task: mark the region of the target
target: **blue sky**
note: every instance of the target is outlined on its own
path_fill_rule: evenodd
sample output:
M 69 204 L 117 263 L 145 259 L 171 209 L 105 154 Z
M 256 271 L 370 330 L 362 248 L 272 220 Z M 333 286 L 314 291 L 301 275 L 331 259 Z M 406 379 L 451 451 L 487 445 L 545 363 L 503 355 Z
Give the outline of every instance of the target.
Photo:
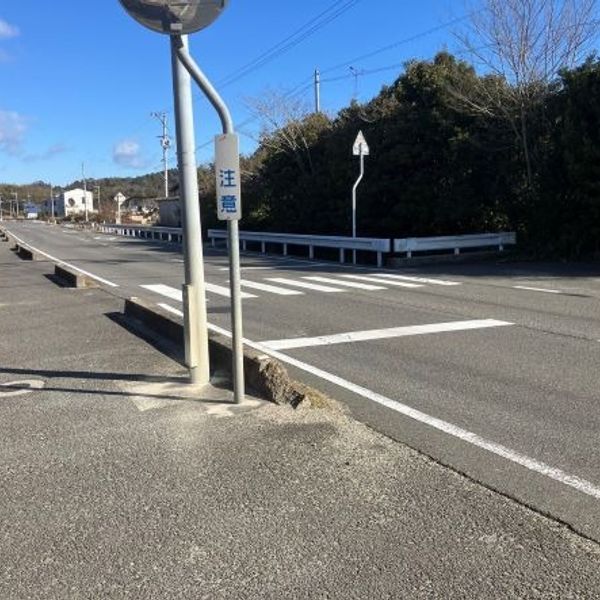
M 0 182 L 24 184 L 40 179 L 62 186 L 80 177 L 82 162 L 89 178 L 136 175 L 160 170 L 161 150 L 158 139 L 160 124 L 149 115 L 155 111 L 166 111 L 174 133 L 168 38 L 144 29 L 126 14 L 117 0 L 61 0 L 57 1 L 21 0 L 0 4 Z M 232 0 L 222 17 L 215 24 L 191 37 L 191 52 L 230 105 L 235 121 L 243 124 L 242 150 L 250 153 L 261 122 L 246 122 L 252 114 L 248 103 L 270 89 L 284 92 L 299 88 L 298 97 L 312 103 L 311 77 L 316 67 L 323 71 L 322 102 L 324 110 L 334 113 L 353 99 L 367 100 L 398 75 L 401 63 L 411 58 L 430 58 L 443 46 L 453 50 L 455 25 L 445 25 L 465 14 L 462 0 L 287 0 Z M 334 17 L 334 8 L 342 12 L 294 47 L 223 87 L 227 78 L 320 15 Z M 195 116 L 199 163 L 212 160 L 212 139 L 219 125 L 209 105 L 195 92 Z

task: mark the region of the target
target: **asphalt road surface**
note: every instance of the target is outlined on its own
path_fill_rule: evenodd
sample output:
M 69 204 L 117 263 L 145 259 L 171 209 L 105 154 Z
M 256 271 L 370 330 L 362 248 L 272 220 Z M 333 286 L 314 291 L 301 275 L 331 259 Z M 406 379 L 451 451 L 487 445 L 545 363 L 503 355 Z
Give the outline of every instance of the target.
M 244 335 L 248 344 L 281 358 L 291 372 L 347 404 L 353 415 L 378 430 L 421 451 L 477 481 L 572 526 L 578 532 L 600 542 L 600 385 L 600 266 L 491 263 L 392 270 L 250 255 L 243 255 Z M 52 259 L 64 261 L 92 275 L 115 295 L 141 297 L 176 313 L 181 312 L 182 256 L 175 246 L 33 223 L 5 223 L 5 228 Z M 227 260 L 225 253 L 209 250 L 205 257 L 209 321 L 214 331 L 230 331 Z

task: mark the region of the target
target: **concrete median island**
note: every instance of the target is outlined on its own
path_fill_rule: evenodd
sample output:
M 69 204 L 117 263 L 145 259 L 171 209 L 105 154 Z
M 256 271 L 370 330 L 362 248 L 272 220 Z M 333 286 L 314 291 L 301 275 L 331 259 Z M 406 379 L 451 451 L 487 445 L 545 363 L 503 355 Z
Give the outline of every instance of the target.
M 289 405 L 295 408 L 302 404 L 321 407 L 327 405 L 328 401 L 326 396 L 313 388 L 291 378 L 283 365 L 278 361 L 245 347 L 244 352 L 244 366 L 247 386 L 261 397 L 277 404 Z M 125 301 L 124 315 L 136 326 L 143 328 L 143 333 L 154 332 L 181 348 L 183 347 L 183 322 L 166 311 L 139 298 L 130 298 Z M 211 361 L 214 370 L 231 372 L 232 356 L 231 345 L 226 337 L 211 333 L 209 340 L 209 349 Z

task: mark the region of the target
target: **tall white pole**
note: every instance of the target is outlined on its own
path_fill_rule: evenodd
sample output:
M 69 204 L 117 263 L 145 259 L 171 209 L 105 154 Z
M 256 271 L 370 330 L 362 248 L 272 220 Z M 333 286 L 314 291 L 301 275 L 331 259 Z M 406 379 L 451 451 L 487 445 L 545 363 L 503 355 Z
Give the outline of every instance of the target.
M 185 35 L 171 37 L 172 64 L 177 140 L 177 150 L 180 185 L 180 200 L 182 208 L 184 264 L 183 306 L 184 310 L 186 363 L 189 369 L 191 384 L 208 384 L 210 377 L 207 320 L 204 275 L 203 254 L 196 158 L 191 80 L 190 75 L 178 57 L 177 47 L 180 43 L 187 51 L 189 38 Z

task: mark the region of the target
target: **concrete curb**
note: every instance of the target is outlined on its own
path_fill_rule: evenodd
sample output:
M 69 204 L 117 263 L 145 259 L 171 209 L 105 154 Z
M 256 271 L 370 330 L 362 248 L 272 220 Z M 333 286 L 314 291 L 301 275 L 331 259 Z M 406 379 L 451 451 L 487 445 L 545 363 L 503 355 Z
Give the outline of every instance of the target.
M 24 260 L 29 260 L 34 261 L 41 260 L 42 258 L 25 245 L 17 244 L 16 248 L 18 256 Z
M 247 387 L 263 398 L 280 405 L 288 405 L 296 408 L 300 405 L 322 408 L 332 404 L 331 400 L 321 392 L 291 378 L 286 369 L 279 361 L 250 349 L 244 348 L 244 367 Z M 154 333 L 181 348 L 184 344 L 183 325 L 175 316 L 138 298 L 133 297 L 126 300 L 124 310 L 125 317 L 132 325 L 151 329 Z M 222 335 L 209 334 L 209 349 L 211 364 L 214 370 L 231 373 L 232 359 L 232 351 L 230 341 Z
M 99 287 L 98 283 L 91 278 L 83 274 L 68 268 L 68 267 L 56 264 L 54 270 L 55 278 L 66 287 L 79 288 L 95 288 Z

